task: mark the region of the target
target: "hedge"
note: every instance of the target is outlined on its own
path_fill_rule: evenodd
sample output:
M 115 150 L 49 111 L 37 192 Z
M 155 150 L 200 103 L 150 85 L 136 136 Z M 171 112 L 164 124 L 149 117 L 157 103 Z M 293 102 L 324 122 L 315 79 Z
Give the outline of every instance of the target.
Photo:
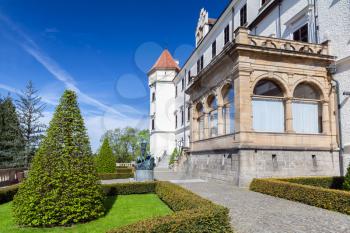
M 346 191 L 301 184 L 296 183 L 296 181 L 306 183 L 305 178 L 292 179 L 294 182 L 290 182 L 291 179 L 277 179 L 270 178 L 268 179 L 254 179 L 250 185 L 250 190 L 286 199 L 299 202 L 310 205 L 322 208 L 339 212 L 346 214 L 350 214 L 350 192 Z M 325 186 L 327 182 L 327 179 L 323 181 L 319 180 L 316 178 L 311 178 L 311 179 L 315 179 L 308 183 L 323 185 Z
M 305 185 L 308 185 L 320 187 L 333 189 L 337 189 L 341 190 L 343 186 L 344 181 L 344 177 L 298 177 L 294 178 L 289 178 L 277 179 L 279 180 L 294 183 Z
M 168 182 L 155 182 L 155 192 L 175 213 L 173 214 L 148 220 L 141 221 L 134 224 L 128 225 L 123 227 L 110 230 L 109 233 L 176 233 L 184 232 L 199 233 L 211 232 L 222 233 L 229 233 L 233 232 L 230 226 L 229 219 L 229 213 L 228 209 L 213 203 L 187 190 Z
M 154 182 L 131 182 L 129 183 L 108 184 L 106 184 L 102 185 L 104 191 L 107 196 L 123 195 L 136 194 L 154 193 L 155 191 L 155 187 L 156 183 Z
M 0 204 L 8 202 L 13 200 L 14 195 L 16 194 L 19 186 L 19 184 L 15 184 L 7 187 L 0 188 Z
M 133 168 L 129 167 L 117 167 L 116 169 L 116 173 L 133 173 L 134 172 Z
M 133 178 L 135 176 L 131 173 L 101 173 L 99 174 L 98 175 L 101 180 L 121 179 Z

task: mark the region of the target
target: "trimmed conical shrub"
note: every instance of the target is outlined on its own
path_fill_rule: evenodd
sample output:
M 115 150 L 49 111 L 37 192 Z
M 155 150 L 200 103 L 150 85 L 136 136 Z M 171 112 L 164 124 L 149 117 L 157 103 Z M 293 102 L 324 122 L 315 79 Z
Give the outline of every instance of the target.
M 72 91 L 65 91 L 56 110 L 47 132 L 47 136 L 43 140 L 35 156 L 29 173 L 29 177 L 21 184 L 19 190 L 14 199 L 13 203 L 13 207 L 15 219 L 18 224 L 24 226 L 45 226 L 70 225 L 76 223 L 89 221 L 98 218 L 104 214 L 103 200 L 103 194 L 94 163 L 88 138 L 82 117 L 76 99 L 76 94 Z
M 94 159 L 96 159 L 96 165 L 98 173 L 112 173 L 116 172 L 116 159 L 109 144 L 108 138 L 106 136 L 103 141 L 103 143 L 101 147 L 98 156 Z

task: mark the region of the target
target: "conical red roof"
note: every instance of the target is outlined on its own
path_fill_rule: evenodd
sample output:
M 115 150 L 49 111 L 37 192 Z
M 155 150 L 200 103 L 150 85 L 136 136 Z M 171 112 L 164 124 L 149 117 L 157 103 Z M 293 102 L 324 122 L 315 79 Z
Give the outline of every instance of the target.
M 177 72 L 180 71 L 180 68 L 170 53 L 167 49 L 165 49 L 160 56 L 149 72 L 150 73 L 156 70 L 167 69 L 165 70 L 173 69 L 177 71 Z

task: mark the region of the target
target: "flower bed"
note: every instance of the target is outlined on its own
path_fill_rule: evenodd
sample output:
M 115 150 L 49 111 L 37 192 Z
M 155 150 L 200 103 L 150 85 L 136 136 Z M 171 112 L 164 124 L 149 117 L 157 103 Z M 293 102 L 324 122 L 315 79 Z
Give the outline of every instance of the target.
M 254 179 L 250 185 L 250 190 L 286 199 L 322 208 L 339 212 L 346 214 L 350 214 L 350 192 L 341 190 L 333 189 L 336 188 L 341 188 L 340 184 L 341 178 L 337 177 L 314 177 L 310 178 L 304 177 L 298 178 L 277 179 L 279 178 L 258 179 Z

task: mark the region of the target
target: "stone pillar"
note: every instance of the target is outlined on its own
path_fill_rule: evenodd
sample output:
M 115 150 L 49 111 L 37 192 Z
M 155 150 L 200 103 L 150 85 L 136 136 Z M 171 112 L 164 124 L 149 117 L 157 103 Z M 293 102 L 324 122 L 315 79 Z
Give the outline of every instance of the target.
M 324 101 L 322 104 L 322 126 L 323 132 L 324 134 L 328 134 L 330 133 L 330 129 L 329 114 L 329 105 L 328 101 Z
M 285 104 L 285 111 L 286 117 L 285 115 L 286 123 L 286 129 L 285 129 L 287 133 L 292 133 L 294 132 L 293 127 L 293 120 L 292 103 L 292 98 L 287 98 Z
M 218 114 L 218 136 L 221 135 L 225 134 L 224 133 L 224 121 L 222 109 L 224 108 L 222 106 L 218 106 L 218 110 L 217 108 Z

